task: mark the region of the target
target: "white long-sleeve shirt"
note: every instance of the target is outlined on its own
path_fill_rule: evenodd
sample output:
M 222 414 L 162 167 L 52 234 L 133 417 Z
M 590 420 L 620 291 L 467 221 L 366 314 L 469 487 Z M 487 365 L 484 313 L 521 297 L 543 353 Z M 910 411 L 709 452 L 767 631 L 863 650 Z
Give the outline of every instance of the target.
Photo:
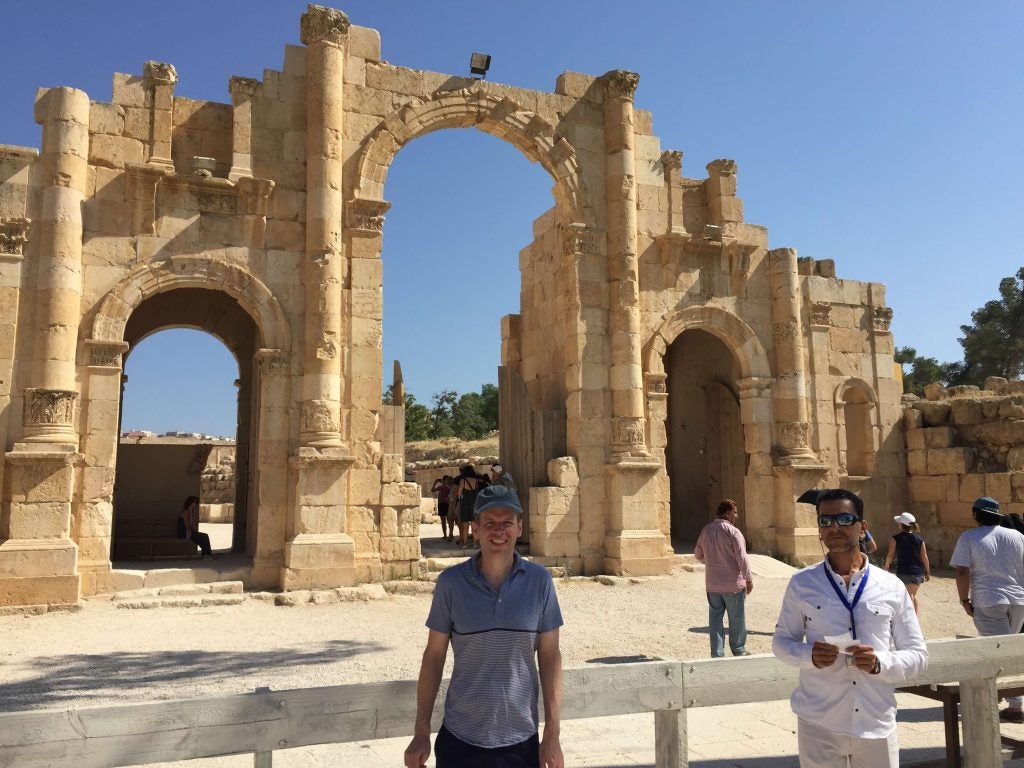
M 886 738 L 896 730 L 895 685 L 921 674 L 927 668 L 927 647 L 906 588 L 896 576 L 870 565 L 852 575 L 849 586 L 831 568 L 826 561 L 794 573 L 787 588 L 773 638 L 773 652 L 782 661 L 800 669 L 798 686 L 791 697 L 791 708 L 798 717 L 835 733 L 864 738 Z M 850 613 L 827 580 L 831 578 L 852 605 L 859 584 L 866 576 L 868 580 L 853 612 L 856 629 L 856 643 L 869 644 L 874 648 L 880 665 L 880 675 L 871 675 L 847 665 L 843 646 L 835 664 L 818 670 L 812 663 L 812 647 L 815 641 L 851 633 Z

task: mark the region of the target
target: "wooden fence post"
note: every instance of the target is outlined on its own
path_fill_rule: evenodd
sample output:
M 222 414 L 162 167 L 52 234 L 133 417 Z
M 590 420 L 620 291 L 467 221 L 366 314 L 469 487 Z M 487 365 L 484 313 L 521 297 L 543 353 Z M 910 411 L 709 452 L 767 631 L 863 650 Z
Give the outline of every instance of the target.
M 1002 764 L 1000 732 L 998 717 L 998 705 L 997 682 L 995 677 L 960 680 L 960 708 L 963 731 L 964 765 L 968 768 L 989 768 Z
M 655 740 L 656 768 L 687 768 L 688 764 L 687 715 L 687 709 L 677 710 L 655 710 Z

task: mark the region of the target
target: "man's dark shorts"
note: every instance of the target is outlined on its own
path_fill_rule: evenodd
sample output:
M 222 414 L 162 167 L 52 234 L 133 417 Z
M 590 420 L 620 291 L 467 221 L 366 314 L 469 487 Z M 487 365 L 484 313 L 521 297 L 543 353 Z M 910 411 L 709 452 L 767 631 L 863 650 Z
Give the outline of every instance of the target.
M 436 768 L 539 768 L 539 739 L 537 734 L 520 743 L 500 748 L 488 749 L 468 744 L 458 739 L 442 725 L 435 741 Z

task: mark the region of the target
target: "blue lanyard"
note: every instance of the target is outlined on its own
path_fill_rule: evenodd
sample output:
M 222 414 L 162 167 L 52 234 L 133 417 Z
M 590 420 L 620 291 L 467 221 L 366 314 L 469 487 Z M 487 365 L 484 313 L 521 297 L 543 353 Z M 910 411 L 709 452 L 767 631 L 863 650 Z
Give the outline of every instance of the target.
M 856 591 L 852 603 L 849 602 L 846 596 L 836 583 L 828 571 L 827 562 L 823 562 L 823 572 L 827 580 L 849 613 L 852 638 L 856 640 L 857 638 L 856 624 L 854 614 L 854 609 L 858 604 L 868 580 L 869 570 L 866 563 L 864 573 Z

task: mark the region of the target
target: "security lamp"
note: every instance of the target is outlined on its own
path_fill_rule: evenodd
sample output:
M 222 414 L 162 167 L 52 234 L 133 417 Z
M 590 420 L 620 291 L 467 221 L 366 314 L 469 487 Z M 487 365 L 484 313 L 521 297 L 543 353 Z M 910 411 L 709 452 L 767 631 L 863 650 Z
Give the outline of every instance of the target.
M 490 65 L 491 59 L 491 55 L 475 52 L 471 54 L 470 69 L 472 75 L 481 77 L 481 79 L 485 77 Z

